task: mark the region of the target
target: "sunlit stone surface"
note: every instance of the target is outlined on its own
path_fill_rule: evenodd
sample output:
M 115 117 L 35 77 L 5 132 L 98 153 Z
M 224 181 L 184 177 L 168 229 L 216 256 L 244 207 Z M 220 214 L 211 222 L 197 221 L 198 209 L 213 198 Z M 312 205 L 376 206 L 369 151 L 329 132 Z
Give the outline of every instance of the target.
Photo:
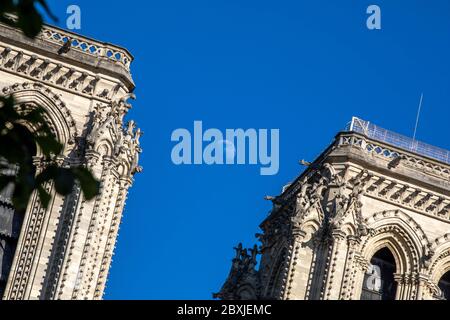
M 49 208 L 44 210 L 36 197 L 32 197 L 25 212 L 14 212 L 9 200 L 11 190 L 3 190 L 0 197 L 0 295 L 5 299 L 101 299 L 103 294 L 127 193 L 133 181 L 133 175 L 141 170 L 138 164 L 140 131 L 132 120 L 127 124 L 123 123 L 123 118 L 131 106 L 127 101 L 131 96 L 134 86 L 130 72 L 132 57 L 126 49 L 93 40 L 52 27 L 46 26 L 34 42 L 26 38 L 18 31 L 0 24 L 0 95 L 14 95 L 18 104 L 34 105 L 38 104 L 45 108 L 49 125 L 64 146 L 64 155 L 57 160 L 61 166 L 85 165 L 91 169 L 102 184 L 101 194 L 93 200 L 85 201 L 79 189 L 75 189 L 68 197 L 62 197 L 54 194 L 52 184 L 46 187 L 54 196 Z M 45 166 L 38 149 L 35 159 L 37 172 Z M 72 44 L 68 50 L 64 45 L 68 40 Z
M 261 226 L 262 234 L 258 235 L 262 245 L 248 251 L 238 245 L 229 276 L 216 298 L 231 299 L 351 300 L 365 299 L 378 300 L 407 299 L 413 300 L 426 299 L 450 299 L 450 160 L 448 151 L 426 145 L 354 118 L 350 127 L 337 135 L 333 143 L 312 163 L 302 162 L 309 167 L 277 197 L 268 197 L 273 203 L 273 209 Z

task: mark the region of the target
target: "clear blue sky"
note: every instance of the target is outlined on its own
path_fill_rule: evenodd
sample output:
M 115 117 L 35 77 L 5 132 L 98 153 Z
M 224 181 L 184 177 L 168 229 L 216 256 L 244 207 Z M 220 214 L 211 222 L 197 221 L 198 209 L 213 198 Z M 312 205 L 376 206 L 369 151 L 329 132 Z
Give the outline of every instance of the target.
M 311 160 L 326 147 L 336 133 L 355 115 L 400 133 L 412 135 L 420 93 L 424 92 L 425 98 L 418 134 L 420 140 L 450 149 L 449 121 L 450 117 L 450 6 L 449 0 L 417 1 L 311 0 L 307 1 L 241 0 L 79 1 L 48 1 L 52 9 L 61 18 L 60 27 L 65 25 L 65 10 L 69 4 L 78 4 L 82 10 L 82 34 L 126 47 L 136 56 L 132 68 L 138 99 L 129 115 L 144 130 L 142 164 L 145 172 L 138 175 L 129 196 L 105 295 L 106 299 L 211 299 L 211 293 L 219 290 L 228 273 L 233 255 L 232 247 L 241 241 L 248 246 L 254 245 L 258 226 L 271 208 L 262 196 L 279 194 L 282 186 L 297 176 L 303 169 L 296 163 L 300 159 Z M 252 166 L 174 166 L 171 161 L 171 132 L 177 128 L 192 128 L 194 120 L 202 120 L 205 127 L 225 128 L 280 128 L 280 172 L 274 176 L 259 176 L 259 168 Z M 369 31 L 366 27 L 366 8 L 372 4 L 380 5 L 382 12 L 382 31 Z

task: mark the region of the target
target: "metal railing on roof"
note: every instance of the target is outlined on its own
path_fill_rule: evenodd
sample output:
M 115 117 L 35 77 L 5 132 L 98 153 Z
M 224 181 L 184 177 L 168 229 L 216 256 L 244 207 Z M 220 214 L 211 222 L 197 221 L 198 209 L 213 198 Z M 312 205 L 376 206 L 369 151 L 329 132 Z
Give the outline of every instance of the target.
M 450 151 L 442 148 L 418 141 L 406 136 L 384 129 L 369 122 L 355 117 L 353 117 L 351 122 L 347 126 L 345 131 L 357 132 L 363 134 L 369 138 L 395 146 L 411 152 L 431 158 L 445 163 L 450 165 Z

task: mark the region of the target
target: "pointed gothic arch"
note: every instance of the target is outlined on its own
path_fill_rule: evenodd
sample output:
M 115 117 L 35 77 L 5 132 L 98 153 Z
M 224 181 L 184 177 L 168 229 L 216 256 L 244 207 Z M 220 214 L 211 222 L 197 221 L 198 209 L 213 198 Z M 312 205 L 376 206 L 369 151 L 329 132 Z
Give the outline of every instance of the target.
M 47 121 L 47 123 L 59 142 L 63 144 L 63 154 L 66 155 L 75 148 L 75 143 L 78 136 L 76 125 L 74 120 L 69 110 L 61 99 L 59 95 L 55 93 L 49 88 L 40 83 L 34 82 L 25 82 L 23 83 L 17 83 L 2 89 L 2 93 L 7 96 L 12 95 L 15 99 L 16 105 L 28 105 L 35 106 L 40 105 L 45 111 L 44 117 Z
M 429 247 L 430 243 L 427 237 L 422 229 L 416 221 L 406 213 L 400 210 L 392 210 L 375 213 L 365 220 L 372 234 L 366 238 L 362 245 L 361 249 L 366 259 L 368 254 L 372 254 L 376 252 L 376 248 L 382 247 L 384 243 L 392 247 L 391 249 L 398 252 L 397 257 L 399 260 L 397 265 L 402 268 L 398 272 L 416 272 L 419 266 L 420 259 L 424 254 L 425 248 Z
M 369 228 L 370 232 L 366 239 L 361 243 L 360 252 L 363 259 L 369 267 L 369 262 L 375 254 L 383 248 L 387 248 L 393 255 L 395 262 L 395 279 L 397 282 L 397 288 L 396 299 L 416 299 L 418 287 L 414 280 L 414 275 L 418 274 L 421 263 L 421 259 L 425 253 L 425 248 L 429 247 L 429 242 L 425 234 L 418 224 L 407 214 L 400 210 L 390 210 L 376 213 L 365 220 Z M 363 275 L 361 273 L 360 277 L 361 289 Z M 358 291 L 357 295 L 361 294 Z
M 433 292 L 438 298 L 442 299 L 444 298 L 448 300 L 449 299 L 448 295 L 449 295 L 448 291 L 443 290 L 442 286 L 443 282 L 448 282 L 449 275 L 450 269 L 450 232 L 444 235 L 435 239 L 431 246 L 431 250 L 434 254 L 428 269 L 428 276 L 432 285 L 435 290 L 433 291 L 440 291 L 436 288 L 440 288 L 441 293 Z

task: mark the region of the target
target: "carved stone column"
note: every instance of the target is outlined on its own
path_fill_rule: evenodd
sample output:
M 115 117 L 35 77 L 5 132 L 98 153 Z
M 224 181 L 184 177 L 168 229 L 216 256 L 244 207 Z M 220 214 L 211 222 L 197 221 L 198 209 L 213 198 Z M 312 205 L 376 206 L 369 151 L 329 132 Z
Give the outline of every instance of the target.
M 340 290 L 344 273 L 344 266 L 338 262 L 344 261 L 347 254 L 347 245 L 345 240 L 346 236 L 344 232 L 339 230 L 332 231 L 332 243 L 330 253 L 328 258 L 327 267 L 327 274 L 325 280 L 323 294 L 323 300 L 337 300 L 339 297 Z
M 93 231 L 88 227 L 95 213 L 98 209 L 100 196 L 88 201 L 85 200 L 82 194 L 80 194 L 76 209 L 77 213 L 75 220 L 73 221 L 68 242 L 68 248 L 61 267 L 61 274 L 57 282 L 53 299 L 71 299 L 73 293 L 80 284 L 80 269 L 84 267 L 86 263 L 82 259 L 83 250 L 86 245 L 89 247 L 90 243 L 89 233 Z M 104 166 L 101 154 L 92 150 L 87 152 L 86 156 L 87 166 L 98 180 L 104 181 Z
M 313 259 L 310 272 L 310 276 L 308 280 L 308 284 L 306 296 L 307 300 L 320 300 L 322 291 L 323 290 L 324 278 L 327 268 L 327 258 L 329 254 L 330 243 L 331 239 L 314 238 L 314 252 Z
M 42 208 L 37 192 L 32 193 L 25 215 L 21 233 L 18 241 L 18 245 L 5 291 L 4 298 L 13 300 L 30 299 L 37 299 L 39 294 L 39 288 L 44 276 L 43 271 L 50 255 L 50 247 L 53 240 L 54 231 L 52 228 L 48 234 L 47 231 L 50 215 L 45 212 L 57 212 L 62 203 L 61 197 L 57 196 L 53 188 L 53 184 L 49 182 L 44 185 L 44 189 L 52 196 L 52 201 L 47 209 Z M 35 157 L 34 162 L 37 175 L 45 168 L 46 164 L 41 157 Z M 37 274 L 39 268 L 41 273 Z
M 408 285 L 408 281 L 409 279 L 408 275 L 395 273 L 397 274 L 394 274 L 394 280 L 397 284 L 397 288 L 395 300 L 406 300 L 409 293 L 408 290 L 409 289 Z
M 362 288 L 365 274 L 370 266 L 370 262 L 368 261 L 363 257 L 359 255 L 355 255 L 355 273 L 353 277 L 352 289 L 353 289 L 349 295 L 349 299 L 352 300 L 360 300 L 362 292 Z
M 414 274 L 402 274 L 404 275 L 394 274 L 394 280 L 398 281 L 396 300 L 413 300 L 417 299 L 417 291 L 419 286 L 418 275 Z
M 120 179 L 115 179 L 118 187 L 118 194 L 115 202 L 112 208 L 112 214 L 105 226 L 107 231 L 107 237 L 104 246 L 103 255 L 101 258 L 100 269 L 98 277 L 96 281 L 97 284 L 94 293 L 94 299 L 101 299 L 107 276 L 109 270 L 116 241 L 120 223 L 122 216 L 122 210 L 125 204 L 128 188 L 132 185 L 132 180 L 129 178 L 122 178 Z
M 101 193 L 95 200 L 93 210 L 88 213 L 87 219 L 88 225 L 83 246 L 79 248 L 81 262 L 77 274 L 76 286 L 74 288 L 71 299 L 79 299 L 80 297 L 92 299 L 94 298 L 96 286 L 92 275 L 98 274 L 101 268 L 99 258 L 99 254 L 106 241 L 106 230 L 108 222 L 111 218 L 111 200 L 115 198 L 118 186 L 115 182 L 113 171 L 115 166 L 114 160 L 108 156 L 102 156 Z
M 347 254 L 347 258 L 345 262 L 345 266 L 342 284 L 342 287 L 339 299 L 346 300 L 350 300 L 352 297 L 352 293 L 354 290 L 354 281 L 356 272 L 355 268 L 355 259 L 357 247 L 359 245 L 360 241 L 359 237 L 353 236 L 347 236 L 347 248 L 348 246 Z
M 419 300 L 427 300 L 427 284 L 429 281 L 429 277 L 426 275 L 421 273 L 421 274 L 418 275 L 418 284 L 417 295 L 416 299 Z
M 292 256 L 290 262 L 286 288 L 284 296 L 284 299 L 289 300 L 292 296 L 296 299 L 305 299 L 307 290 L 308 280 L 310 274 L 313 257 L 314 246 L 311 240 L 308 244 L 308 234 L 296 227 L 293 232 L 292 250 L 293 250 Z

